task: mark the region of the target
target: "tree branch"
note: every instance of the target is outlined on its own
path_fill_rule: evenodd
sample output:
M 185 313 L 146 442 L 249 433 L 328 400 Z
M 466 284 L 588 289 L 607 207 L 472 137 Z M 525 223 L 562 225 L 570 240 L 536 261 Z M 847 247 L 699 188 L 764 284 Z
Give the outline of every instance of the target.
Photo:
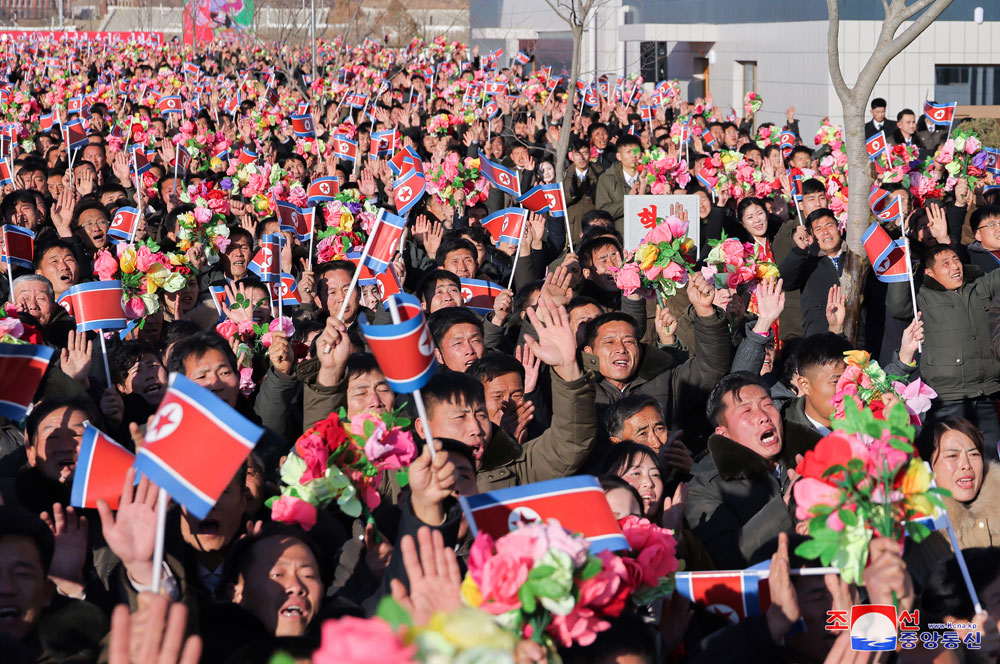
M 918 13 L 919 13 L 938 0 L 918 0 L 912 5 L 907 6 L 901 15 L 901 22 L 909 20 Z
M 926 12 L 917 18 L 906 30 L 893 40 L 891 44 L 892 54 L 889 58 L 894 57 L 919 36 L 932 22 L 936 20 L 945 9 L 951 4 L 952 0 L 919 0 L 918 4 L 930 7 Z
M 852 91 L 847 85 L 844 79 L 839 58 L 839 13 L 838 0 L 827 0 L 829 15 L 828 42 L 828 66 L 835 90 L 842 103 L 845 103 Z
M 546 4 L 564 21 L 568 24 L 570 24 L 570 19 L 560 11 L 562 4 L 560 3 L 555 3 L 551 0 L 545 0 Z

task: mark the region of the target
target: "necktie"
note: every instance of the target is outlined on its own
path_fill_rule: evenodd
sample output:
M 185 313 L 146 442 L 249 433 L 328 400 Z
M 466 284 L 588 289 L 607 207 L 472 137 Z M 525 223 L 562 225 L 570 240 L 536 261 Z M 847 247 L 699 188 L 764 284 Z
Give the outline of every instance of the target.
M 830 256 L 830 258 L 833 263 L 835 267 L 835 269 L 839 270 L 839 257 Z

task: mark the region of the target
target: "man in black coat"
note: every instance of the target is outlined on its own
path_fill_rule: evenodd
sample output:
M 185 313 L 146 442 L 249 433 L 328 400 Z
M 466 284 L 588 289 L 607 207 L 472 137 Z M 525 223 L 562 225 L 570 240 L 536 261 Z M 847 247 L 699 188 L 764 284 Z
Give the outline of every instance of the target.
M 896 129 L 896 122 L 886 118 L 886 101 L 881 98 L 874 98 L 871 103 L 871 109 L 872 119 L 865 124 L 865 135 L 866 139 L 881 131 L 885 132 L 886 137 L 892 137 Z
M 830 288 L 839 284 L 844 264 L 844 240 L 832 211 L 826 207 L 811 212 L 802 226 L 796 228 L 793 238 L 795 245 L 780 263 L 779 270 L 783 279 L 783 287 L 785 291 L 800 290 L 801 294 L 804 337 L 825 332 L 829 329 L 825 311 Z

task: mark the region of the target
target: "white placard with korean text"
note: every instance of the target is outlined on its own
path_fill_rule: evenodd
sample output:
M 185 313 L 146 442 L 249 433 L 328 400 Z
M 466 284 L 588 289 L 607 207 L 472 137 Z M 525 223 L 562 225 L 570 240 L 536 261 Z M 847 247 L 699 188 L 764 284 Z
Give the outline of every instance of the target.
M 693 239 L 700 259 L 700 234 L 699 195 L 625 195 L 624 200 L 624 248 L 628 251 L 634 251 L 648 232 L 657 225 L 657 219 L 663 219 L 671 216 L 672 205 L 680 205 L 686 212 L 689 223 L 688 236 Z

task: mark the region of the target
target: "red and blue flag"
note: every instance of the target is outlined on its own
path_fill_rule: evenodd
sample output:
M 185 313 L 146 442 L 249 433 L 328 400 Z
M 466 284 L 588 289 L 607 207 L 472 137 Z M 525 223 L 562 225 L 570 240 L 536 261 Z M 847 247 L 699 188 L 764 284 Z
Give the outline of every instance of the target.
M 399 293 L 387 299 L 394 299 L 400 319 L 399 323 L 376 325 L 368 323 L 366 317 L 359 319 L 361 329 L 391 389 L 398 393 L 410 393 L 423 387 L 434 374 L 437 367 L 434 344 L 419 300 L 411 295 Z
M 316 138 L 316 133 L 313 118 L 309 113 L 302 115 L 291 115 L 290 118 L 293 131 L 297 137 L 303 137 Z
M 459 498 L 464 513 L 474 537 L 481 531 L 496 539 L 521 526 L 541 522 L 556 521 L 569 532 L 582 534 L 589 543 L 591 552 L 595 553 L 606 550 L 628 550 L 629 545 L 614 515 L 598 479 L 589 475 L 580 475 L 533 483 Z
M 245 418 L 216 395 L 180 374 L 174 373 L 170 378 L 168 390 L 145 434 L 145 443 L 136 456 L 135 468 L 158 486 L 166 490 L 170 497 L 199 519 L 205 518 L 241 467 L 263 433 L 262 429 Z
M 280 281 L 280 252 L 286 241 L 284 236 L 279 233 L 261 235 L 259 248 L 248 268 L 264 283 L 271 283 Z
M 902 216 L 902 206 L 900 197 L 893 195 L 875 184 L 874 183 L 869 196 L 870 208 L 878 221 L 884 223 L 892 221 Z
M 504 290 L 503 286 L 484 280 L 462 278 L 461 283 L 461 295 L 465 306 L 480 314 L 488 314 L 493 312 L 495 298 Z
M 339 159 L 349 160 L 353 162 L 357 159 L 359 147 L 357 141 L 352 140 L 345 135 L 335 135 L 333 138 L 333 149 L 335 156 Z
M 504 243 L 518 245 L 522 232 L 522 228 L 527 216 L 527 211 L 521 208 L 512 207 L 498 211 L 481 220 L 481 224 L 491 235 L 495 244 Z
M 160 99 L 157 105 L 158 110 L 161 115 L 166 115 L 172 113 L 181 114 L 183 103 L 180 95 L 171 95 L 169 96 L 165 96 Z
M 70 504 L 78 508 L 96 508 L 98 499 L 108 503 L 112 510 L 117 509 L 126 474 L 133 465 L 135 460 L 134 454 L 88 422 L 86 422 L 73 475 Z
M 3 225 L 2 230 L 3 245 L 0 261 L 15 266 L 29 269 L 33 267 L 33 245 L 35 236 L 34 232 L 29 229 L 13 225 Z
M 676 572 L 675 577 L 676 591 L 693 603 L 703 606 L 711 613 L 727 619 L 733 623 L 763 614 L 769 607 L 771 603 L 767 579 L 755 570 L 743 570 L 700 572 Z
M 54 351 L 52 347 L 29 344 L 14 344 L 0 343 L 0 415 L 19 423 L 25 416 L 48 366 Z
M 519 204 L 525 208 L 534 212 L 542 214 L 546 213 L 554 217 L 564 217 L 566 207 L 561 183 L 552 183 L 535 186 L 519 199 Z
M 862 237 L 862 241 L 867 255 L 877 278 L 881 281 L 887 283 L 908 281 L 908 274 L 906 262 L 905 239 L 893 240 L 885 229 L 877 222 L 873 222 Z
M 518 175 L 501 165 L 490 161 L 480 149 L 479 155 L 481 172 L 494 186 L 516 198 L 521 198 L 521 184 Z
M 369 241 L 369 250 L 364 263 L 373 273 L 378 274 L 389 268 L 398 249 L 401 239 L 406 227 L 406 219 L 383 210 L 372 236 Z
M 943 126 L 951 126 L 953 122 L 955 113 L 957 106 L 957 102 L 942 104 L 936 104 L 929 101 L 925 101 L 923 112 L 928 121 L 936 125 Z
M 314 206 L 319 203 L 331 202 L 339 192 L 339 180 L 334 176 L 328 176 L 315 179 L 311 182 L 307 191 L 307 202 L 309 206 Z
M 64 307 L 75 319 L 77 332 L 82 333 L 97 330 L 115 330 L 123 328 L 128 324 L 122 305 L 122 283 L 116 280 L 83 283 L 70 287 L 60 297 L 57 303 Z
M 87 146 L 88 142 L 86 131 L 80 118 L 75 118 L 68 121 L 62 125 L 63 140 L 71 151 L 77 149 Z
M 137 208 L 131 207 L 120 207 L 116 211 L 112 219 L 108 232 L 109 236 L 129 243 L 133 241 L 139 216 L 139 212 Z
M 887 144 L 884 131 L 879 131 L 866 140 L 866 149 L 870 160 L 875 161 L 877 157 L 885 152 Z
M 393 188 L 393 200 L 398 214 L 402 217 L 406 217 L 409 212 L 424 195 L 426 187 L 426 179 L 422 169 L 413 168 L 395 180 Z

